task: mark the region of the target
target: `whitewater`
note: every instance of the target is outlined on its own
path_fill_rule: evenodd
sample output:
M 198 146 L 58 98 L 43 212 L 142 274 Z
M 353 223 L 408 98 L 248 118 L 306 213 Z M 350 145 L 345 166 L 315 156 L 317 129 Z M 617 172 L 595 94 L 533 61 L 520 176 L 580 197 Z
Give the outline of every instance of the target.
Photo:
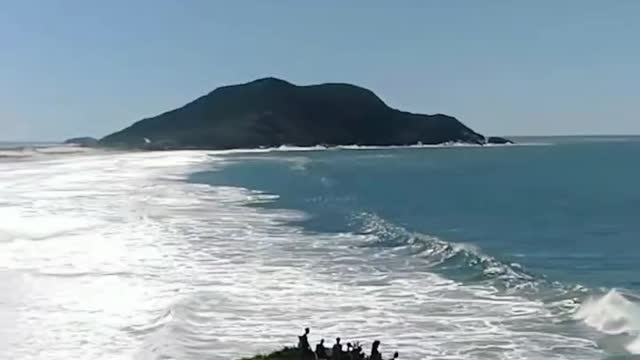
M 381 339 L 387 352 L 398 349 L 404 359 L 604 359 L 609 349 L 599 341 L 599 334 L 621 335 L 613 346 L 633 354 L 640 353 L 640 309 L 634 295 L 610 289 L 600 293 L 574 285 L 559 286 L 541 296 L 537 287 L 543 281 L 514 265 L 498 261 L 475 246 L 449 242 L 425 235 L 408 235 L 407 241 L 386 247 L 374 246 L 387 233 L 399 228 L 370 212 L 355 218 L 365 226 L 361 232 L 314 232 L 297 225 L 311 216 L 303 210 L 259 206 L 276 201 L 280 195 L 236 186 L 187 182 L 191 174 L 201 171 L 221 171 L 230 163 L 239 161 L 226 152 L 184 151 L 176 152 L 106 153 L 92 152 L 0 161 L 0 359 L 232 359 L 272 350 L 294 342 L 302 327 L 312 327 L 311 341 L 341 336 L 347 340 Z M 431 268 L 460 256 L 473 257 L 483 274 L 501 281 L 468 283 Z

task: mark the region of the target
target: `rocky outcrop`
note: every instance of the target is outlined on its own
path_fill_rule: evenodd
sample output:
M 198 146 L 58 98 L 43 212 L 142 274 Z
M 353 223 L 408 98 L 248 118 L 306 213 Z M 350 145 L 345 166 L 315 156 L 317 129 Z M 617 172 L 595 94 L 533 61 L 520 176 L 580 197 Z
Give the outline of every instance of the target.
M 508 139 L 501 137 L 489 137 L 487 140 L 487 144 L 513 144 L 514 142 Z
M 86 147 L 93 147 L 97 146 L 99 141 L 97 139 L 90 137 L 76 137 L 78 138 L 73 138 L 65 140 L 64 144 L 70 145 L 74 145 Z

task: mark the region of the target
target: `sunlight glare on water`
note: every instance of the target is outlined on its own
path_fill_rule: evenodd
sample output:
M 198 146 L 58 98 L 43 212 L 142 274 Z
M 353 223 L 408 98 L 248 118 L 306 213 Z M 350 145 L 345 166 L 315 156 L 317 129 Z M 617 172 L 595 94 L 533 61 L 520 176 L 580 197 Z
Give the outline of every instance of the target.
M 420 269 L 423 260 L 359 245 L 369 240 L 366 234 L 311 234 L 287 222 L 305 218 L 305 213 L 245 206 L 271 200 L 273 196 L 235 187 L 193 184 L 183 181 L 189 172 L 223 166 L 224 158 L 201 152 L 178 152 L 86 155 L 34 161 L 0 162 L 0 198 L 2 202 L 0 236 L 0 359 L 230 359 L 293 344 L 301 327 L 312 326 L 312 340 L 347 334 L 357 339 L 381 338 L 386 350 L 401 349 L 404 358 L 470 359 L 596 359 L 602 355 L 591 340 L 548 331 L 555 319 L 551 310 L 538 301 L 502 294 L 488 286 L 467 286 Z

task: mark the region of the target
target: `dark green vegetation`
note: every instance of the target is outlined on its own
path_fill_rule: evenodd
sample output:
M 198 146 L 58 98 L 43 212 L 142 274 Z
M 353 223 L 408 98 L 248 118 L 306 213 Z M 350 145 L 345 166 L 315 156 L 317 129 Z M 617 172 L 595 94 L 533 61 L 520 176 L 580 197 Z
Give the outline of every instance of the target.
M 266 355 L 259 355 L 249 358 L 241 359 L 244 360 L 300 360 L 301 356 L 299 350 L 295 348 L 288 348 L 286 347 L 281 350 L 276 351 Z
M 244 84 L 222 87 L 182 107 L 151 118 L 144 119 L 125 129 L 107 136 L 99 141 L 101 146 L 153 149 L 218 149 L 272 147 L 284 145 L 300 146 L 367 145 L 376 146 L 421 144 L 438 144 L 450 142 L 460 142 L 478 144 L 486 143 L 485 137 L 475 132 L 453 117 L 445 115 L 421 115 L 392 109 L 371 91 L 350 84 L 326 84 L 306 86 L 297 86 L 277 78 L 266 78 Z
M 499 137 L 490 137 L 487 139 L 487 143 L 490 144 L 513 144 L 513 141 L 510 140 L 505 138 Z
M 68 139 L 64 141 L 64 144 L 75 145 L 81 146 L 92 147 L 98 145 L 98 140 L 94 138 L 90 137 L 78 137 L 74 138 Z
M 316 360 L 316 356 L 312 353 L 308 353 L 303 357 L 300 350 L 296 348 L 290 347 L 286 347 L 281 350 L 275 351 L 269 354 L 263 355 L 257 355 L 250 358 L 244 358 L 240 360 Z M 347 352 L 343 352 L 340 358 L 343 360 L 351 360 L 357 358 L 352 356 Z M 364 354 L 361 354 L 361 357 L 364 357 Z

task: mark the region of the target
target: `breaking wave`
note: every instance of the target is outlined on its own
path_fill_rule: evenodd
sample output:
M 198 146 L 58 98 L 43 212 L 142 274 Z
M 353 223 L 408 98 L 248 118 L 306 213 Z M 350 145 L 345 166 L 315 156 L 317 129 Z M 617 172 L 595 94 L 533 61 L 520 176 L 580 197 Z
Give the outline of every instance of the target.
M 627 335 L 635 338 L 625 345 L 626 350 L 634 354 L 640 354 L 640 298 L 636 295 L 622 290 L 612 289 L 605 294 L 600 296 L 595 296 L 586 300 L 575 314 L 575 318 L 582 321 L 589 326 L 603 333 L 611 335 Z
M 89 148 L 72 145 L 51 145 L 53 144 L 10 146 L 4 146 L 0 142 L 0 160 L 14 160 L 27 159 L 40 158 L 48 156 L 78 154 L 84 154 L 92 152 L 96 152 L 96 150 Z
M 464 277 L 460 280 L 473 281 L 498 280 L 494 285 L 500 285 L 505 288 L 520 287 L 544 280 L 543 279 L 525 271 L 519 263 L 506 263 L 485 254 L 476 246 L 469 244 L 448 242 L 433 236 L 409 231 L 386 220 L 374 214 L 368 213 L 362 213 L 354 216 L 353 221 L 359 224 L 363 234 L 372 235 L 369 239 L 367 246 L 393 247 L 395 251 L 403 251 L 426 260 L 425 265 L 451 273 L 457 270 Z
M 640 354 L 640 297 L 628 291 L 613 288 L 603 295 L 593 295 L 594 291 L 577 284 L 564 284 L 549 281 L 543 276 L 529 273 L 518 263 L 506 263 L 485 254 L 478 247 L 468 244 L 447 242 L 436 237 L 409 231 L 372 213 L 361 213 L 354 216 L 353 220 L 362 230 L 362 234 L 369 236 L 365 246 L 385 247 L 391 252 L 404 252 L 425 259 L 425 266 L 466 283 L 482 283 L 490 285 L 509 293 L 514 293 L 539 299 L 546 303 L 550 310 L 557 310 L 556 314 L 560 316 L 559 321 L 569 316 L 604 334 L 611 335 L 622 335 L 632 338 L 623 344 L 624 350 L 632 354 Z
M 2 218 L 17 220 L 0 224 L 4 236 L 0 245 L 0 320 L 0 358 L 47 359 L 91 358 L 96 359 L 231 359 L 266 351 L 294 341 L 296 329 L 308 326 L 328 337 L 348 333 L 354 340 L 382 338 L 386 347 L 401 349 L 405 358 L 476 359 L 599 359 L 603 354 L 593 341 L 562 325 L 566 315 L 542 300 L 518 290 L 540 281 L 515 264 L 502 263 L 469 245 L 456 244 L 401 229 L 372 214 L 362 214 L 352 219 L 362 230 L 351 233 L 311 233 L 293 224 L 308 215 L 297 211 L 247 206 L 275 200 L 276 196 L 241 188 L 189 183 L 183 180 L 195 170 L 223 167 L 225 159 L 213 152 L 186 151 L 180 152 L 101 154 L 28 162 L 0 163 L 0 199 L 3 205 Z

